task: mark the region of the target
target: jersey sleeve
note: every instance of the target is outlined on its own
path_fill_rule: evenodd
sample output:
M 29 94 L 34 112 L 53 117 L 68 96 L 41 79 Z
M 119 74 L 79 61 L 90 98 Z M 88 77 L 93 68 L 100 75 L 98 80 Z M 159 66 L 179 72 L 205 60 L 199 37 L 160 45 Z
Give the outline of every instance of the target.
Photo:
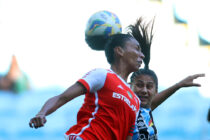
M 129 136 L 133 136 L 135 128 L 135 123 L 133 123 L 128 134 Z
M 103 69 L 95 69 L 87 73 L 80 79 L 77 81 L 80 83 L 87 89 L 87 92 L 91 92 L 92 93 L 97 91 L 101 89 L 104 85 L 106 78 L 107 74 L 107 70 Z

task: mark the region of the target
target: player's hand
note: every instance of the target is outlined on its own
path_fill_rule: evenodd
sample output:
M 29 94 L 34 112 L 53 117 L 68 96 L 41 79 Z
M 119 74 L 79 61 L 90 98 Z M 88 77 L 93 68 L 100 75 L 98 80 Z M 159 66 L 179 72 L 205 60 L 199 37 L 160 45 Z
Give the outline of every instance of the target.
M 41 114 L 37 114 L 35 117 L 30 120 L 29 125 L 31 128 L 38 128 L 44 126 L 44 125 L 46 122 L 46 120 L 45 115 Z
M 204 77 L 206 75 L 204 74 L 194 74 L 196 75 L 191 75 L 182 80 L 178 83 L 177 84 L 181 87 L 188 87 L 195 86 L 200 87 L 201 85 L 202 84 L 196 83 L 195 83 L 192 81 L 200 77 Z

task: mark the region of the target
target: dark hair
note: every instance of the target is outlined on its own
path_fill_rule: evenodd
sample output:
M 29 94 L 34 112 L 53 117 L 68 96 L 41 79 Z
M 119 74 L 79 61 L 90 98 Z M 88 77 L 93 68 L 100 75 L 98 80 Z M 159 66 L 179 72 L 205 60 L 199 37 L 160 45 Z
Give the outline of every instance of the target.
M 150 77 L 154 80 L 156 87 L 156 91 L 158 88 L 158 79 L 156 74 L 153 70 L 149 69 L 139 69 L 138 71 L 134 72 L 133 73 L 131 76 L 131 83 L 133 83 L 136 77 L 141 75 L 145 75 L 152 76 Z
M 123 49 L 124 47 L 126 42 L 134 37 L 130 36 L 132 35 L 126 34 L 116 34 L 114 35 L 113 35 L 109 37 L 107 42 L 105 46 L 105 53 L 107 60 L 109 64 L 113 64 L 115 58 L 114 57 L 114 48 L 118 46 L 122 47 Z
M 142 50 L 143 55 L 144 53 L 145 58 L 143 60 L 145 65 L 145 69 L 149 69 L 150 55 L 150 50 L 152 42 L 153 36 L 153 31 L 154 19 L 148 23 L 143 22 L 143 18 L 141 17 L 138 19 L 137 19 L 136 23 L 133 25 L 129 25 L 127 29 L 128 29 L 128 34 L 131 34 L 139 43 Z M 149 24 L 153 23 L 152 24 L 152 25 Z M 150 32 L 149 30 L 150 27 Z
M 137 76 L 142 75 L 148 75 L 152 77 L 156 85 L 156 90 L 158 87 L 158 80 L 157 76 L 153 70 L 149 69 L 150 55 L 150 50 L 152 42 L 153 36 L 153 31 L 154 19 L 147 24 L 143 23 L 143 19 L 141 16 L 136 22 L 134 25 L 129 25 L 128 28 L 128 33 L 132 35 L 139 43 L 141 47 L 143 53 L 145 57 L 143 60 L 145 65 L 144 69 L 140 69 L 136 72 L 133 73 L 131 77 L 131 84 L 134 81 Z M 150 32 L 149 30 L 150 27 Z M 152 26 L 151 24 L 152 22 Z
M 114 60 L 114 48 L 118 46 L 124 48 L 125 43 L 132 38 L 135 38 L 129 34 L 125 34 L 119 33 L 117 34 L 116 34 L 109 36 L 98 35 L 94 36 L 89 36 L 85 35 L 85 39 L 87 44 L 88 44 L 90 48 L 94 50 L 101 51 L 105 50 L 105 54 L 108 62 L 109 64 L 113 64 Z
M 108 36 L 100 35 L 91 36 L 85 35 L 85 40 L 88 45 L 91 49 L 99 51 L 104 50 L 106 42 L 107 42 L 108 38 Z

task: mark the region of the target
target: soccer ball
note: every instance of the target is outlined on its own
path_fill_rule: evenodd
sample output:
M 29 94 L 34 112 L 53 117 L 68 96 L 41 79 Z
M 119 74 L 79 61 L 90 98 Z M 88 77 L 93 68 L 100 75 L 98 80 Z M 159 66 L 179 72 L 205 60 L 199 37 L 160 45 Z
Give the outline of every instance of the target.
M 93 14 L 89 19 L 86 26 L 85 35 L 88 36 L 102 35 L 109 36 L 114 34 L 121 33 L 122 31 L 122 27 L 119 18 L 113 13 L 108 11 L 102 10 L 104 11 L 100 11 Z

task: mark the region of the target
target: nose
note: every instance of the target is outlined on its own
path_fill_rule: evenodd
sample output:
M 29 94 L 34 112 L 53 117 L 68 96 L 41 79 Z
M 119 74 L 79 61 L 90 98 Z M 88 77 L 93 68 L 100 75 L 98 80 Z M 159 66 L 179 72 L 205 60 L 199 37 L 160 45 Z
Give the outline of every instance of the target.
M 143 88 L 142 86 L 142 93 L 145 94 L 147 93 L 147 89 L 145 85 Z
M 140 51 L 140 55 L 139 53 L 141 59 L 144 59 L 145 57 L 143 53 L 141 52 L 143 51 Z

